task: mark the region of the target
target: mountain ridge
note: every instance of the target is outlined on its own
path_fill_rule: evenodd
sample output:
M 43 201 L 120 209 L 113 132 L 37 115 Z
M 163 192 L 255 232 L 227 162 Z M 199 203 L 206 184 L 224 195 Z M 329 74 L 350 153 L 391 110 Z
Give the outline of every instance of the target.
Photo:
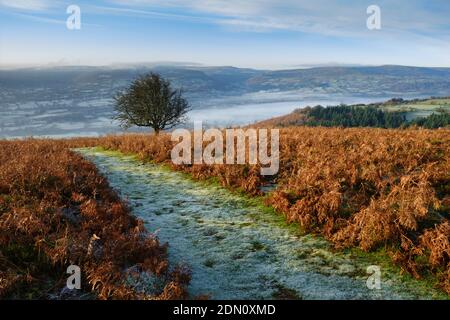
M 152 71 L 160 74 L 171 81 L 174 87 L 182 88 L 193 109 L 195 118 L 205 121 L 215 121 L 220 110 L 226 110 L 222 118 L 231 118 L 220 125 L 244 124 L 289 112 L 296 108 L 310 104 L 331 104 L 369 102 L 399 97 L 408 99 L 429 97 L 450 96 L 450 68 L 430 68 L 399 66 L 359 67 L 320 67 L 305 69 L 277 70 L 276 71 L 234 67 L 180 66 L 158 65 L 115 69 L 100 67 L 55 67 L 34 69 L 0 70 L 0 136 L 12 136 L 76 134 L 115 132 L 118 126 L 110 121 L 114 111 L 113 96 L 128 86 L 136 76 Z

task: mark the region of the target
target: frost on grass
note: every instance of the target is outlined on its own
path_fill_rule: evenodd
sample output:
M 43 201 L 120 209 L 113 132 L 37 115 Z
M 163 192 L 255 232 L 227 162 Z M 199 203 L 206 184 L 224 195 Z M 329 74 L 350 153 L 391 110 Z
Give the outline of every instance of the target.
M 319 237 L 301 234 L 283 224 L 283 218 L 265 210 L 247 199 L 216 186 L 195 182 L 180 173 L 170 171 L 158 165 L 144 164 L 132 156 L 125 156 L 119 153 L 92 149 L 78 149 L 81 153 L 93 161 L 123 198 L 128 199 L 135 215 L 144 220 L 151 231 L 156 232 L 161 242 L 169 242 L 169 261 L 173 264 L 188 264 L 192 270 L 192 278 L 189 289 L 191 296 L 207 294 L 214 299 L 395 299 L 432 298 L 434 293 L 416 289 L 414 283 L 405 283 L 397 274 L 387 271 L 382 272 L 382 290 L 369 290 L 366 285 L 368 263 L 348 254 L 332 252 L 326 241 Z

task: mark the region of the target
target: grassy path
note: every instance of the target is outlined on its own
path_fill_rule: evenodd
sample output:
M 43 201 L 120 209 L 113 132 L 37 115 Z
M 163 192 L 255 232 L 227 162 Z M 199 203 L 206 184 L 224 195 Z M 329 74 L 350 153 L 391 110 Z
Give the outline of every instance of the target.
M 171 171 L 159 165 L 143 164 L 134 157 L 97 149 L 77 149 L 80 153 L 95 163 L 99 169 L 108 179 L 112 187 L 128 200 L 133 209 L 134 214 L 145 221 L 150 232 L 156 232 L 162 242 L 169 242 L 169 259 L 172 264 L 185 263 L 191 267 L 193 275 L 189 290 L 192 295 L 207 294 L 214 299 L 271 299 L 278 298 L 321 299 L 391 299 L 430 298 L 440 296 L 435 290 L 425 288 L 415 280 L 406 280 L 391 270 L 382 269 L 381 290 L 369 290 L 366 285 L 366 269 L 372 262 L 351 253 L 334 253 L 324 239 L 310 235 L 302 235 L 297 228 L 287 226 L 281 217 L 252 200 L 211 184 L 195 182 L 180 173 Z

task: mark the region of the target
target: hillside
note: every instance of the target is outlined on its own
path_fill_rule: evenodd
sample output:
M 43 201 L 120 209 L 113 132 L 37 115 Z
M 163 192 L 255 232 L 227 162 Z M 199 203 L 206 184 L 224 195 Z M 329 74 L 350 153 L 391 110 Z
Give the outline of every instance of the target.
M 186 285 L 189 280 L 189 273 L 170 267 L 167 260 L 167 248 L 145 229 L 143 222 L 132 215 L 126 202 L 110 187 L 108 182 L 97 170 L 94 165 L 68 149 L 65 145 L 55 141 L 37 141 L 32 139 L 24 141 L 0 141 L 0 299 L 183 299 L 186 295 Z M 67 268 L 71 265 L 81 266 L 81 290 L 72 291 L 66 288 Z M 146 272 L 160 284 L 142 290 L 143 280 L 139 272 Z
M 291 223 L 297 222 L 303 230 L 322 234 L 338 248 L 357 247 L 365 251 L 383 250 L 405 271 L 417 278 L 427 277 L 431 274 L 441 283 L 440 287 L 450 293 L 449 273 L 450 229 L 448 158 L 449 150 L 449 130 L 424 130 L 410 129 L 404 130 L 318 128 L 299 127 L 280 130 L 280 172 L 275 179 L 276 189 L 269 193 L 266 201 Z M 109 136 L 96 142 L 106 149 L 136 154 L 143 160 L 166 164 L 177 170 L 185 172 L 200 180 L 217 179 L 223 186 L 255 196 L 261 193 L 261 189 L 267 182 L 259 173 L 259 166 L 237 165 L 210 165 L 176 166 L 170 162 L 170 153 L 173 143 L 168 135 L 150 138 L 145 135 Z
M 45 296 L 64 284 L 57 277 L 63 277 L 65 261 L 73 261 L 85 267 L 89 275 L 83 284 L 99 298 L 142 298 L 148 295 L 165 299 L 186 297 L 185 286 L 190 278 L 184 267 L 168 274 L 165 248 L 152 236 L 142 243 L 143 223 L 131 216 L 131 212 L 144 221 L 146 227 L 157 228 L 158 237 L 170 243 L 168 258 L 180 263 L 188 261 L 193 273 L 191 294 L 198 295 L 212 293 L 214 298 L 342 298 L 443 298 L 434 288 L 450 293 L 449 161 L 449 130 L 354 128 L 350 129 L 297 127 L 280 130 L 280 172 L 269 181 L 260 175 L 259 165 L 174 165 L 169 157 L 174 144 L 169 134 L 151 135 L 125 135 L 52 141 L 36 140 L 0 142 L 4 162 L 0 167 L 0 249 L 0 277 L 5 280 L 0 287 L 0 296 L 19 297 L 33 288 L 32 298 Z M 163 278 L 155 292 L 147 293 L 125 283 L 123 271 L 136 264 Z M 364 286 L 365 266 L 374 264 L 383 266 L 383 290 L 375 293 Z M 100 237 L 103 250 L 96 259 L 89 248 L 94 234 Z M 400 269 L 414 277 L 401 276 Z M 192 181 L 189 177 L 206 182 L 202 184 Z M 172 171 L 181 171 L 189 176 L 176 174 Z M 273 187 L 264 191 L 269 182 Z M 309 234 L 322 235 L 318 239 Z
M 310 107 L 295 110 L 291 113 L 286 115 L 258 122 L 252 125 L 256 127 L 285 127 L 302 125 L 313 126 L 325 126 L 330 127 L 334 126 L 353 127 L 370 127 L 393 128 L 405 127 L 413 125 L 421 126 L 431 129 L 443 127 L 450 125 L 450 100 L 447 98 L 432 98 L 430 99 L 416 99 L 412 100 L 394 99 L 381 103 L 349 105 L 332 106 L 324 107 L 320 106 Z
M 288 113 L 297 104 L 358 103 L 362 101 L 367 102 L 394 97 L 412 98 L 450 95 L 450 68 L 424 68 L 393 66 L 367 67 L 327 67 L 304 69 L 272 71 L 227 67 L 176 66 L 156 65 L 141 65 L 137 66 L 93 67 L 65 67 L 0 70 L 0 138 L 48 135 L 69 136 L 94 135 L 118 132 L 117 125 L 110 120 L 113 113 L 113 96 L 139 74 L 151 71 L 159 72 L 173 82 L 174 87 L 182 87 L 195 112 L 196 117 L 208 122 L 210 114 L 215 115 L 217 111 L 243 107 L 250 108 L 268 103 L 274 103 L 266 108 L 271 112 L 261 117 L 262 111 L 252 111 L 253 116 L 245 124 L 280 114 L 278 102 L 288 104 Z M 232 124 L 225 121 L 218 125 L 228 125 Z

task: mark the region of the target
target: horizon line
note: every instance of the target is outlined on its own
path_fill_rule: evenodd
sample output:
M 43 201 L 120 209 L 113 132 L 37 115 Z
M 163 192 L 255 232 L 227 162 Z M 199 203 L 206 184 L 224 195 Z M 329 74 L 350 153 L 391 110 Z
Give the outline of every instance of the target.
M 10 64 L 4 65 L 0 64 L 0 71 L 14 70 L 37 69 L 75 68 L 118 68 L 141 67 L 156 67 L 160 66 L 179 67 L 210 68 L 225 68 L 248 69 L 263 71 L 271 71 L 294 70 L 303 69 L 326 68 L 340 67 L 345 68 L 370 67 L 406 67 L 430 69 L 450 69 L 450 66 L 427 66 L 413 65 L 391 64 L 375 64 L 341 63 L 316 63 L 292 65 L 273 67 L 256 67 L 246 66 L 224 65 L 217 65 L 194 62 L 172 61 L 152 61 L 147 62 L 116 62 L 108 64 L 77 64 L 63 63 L 31 64 Z

